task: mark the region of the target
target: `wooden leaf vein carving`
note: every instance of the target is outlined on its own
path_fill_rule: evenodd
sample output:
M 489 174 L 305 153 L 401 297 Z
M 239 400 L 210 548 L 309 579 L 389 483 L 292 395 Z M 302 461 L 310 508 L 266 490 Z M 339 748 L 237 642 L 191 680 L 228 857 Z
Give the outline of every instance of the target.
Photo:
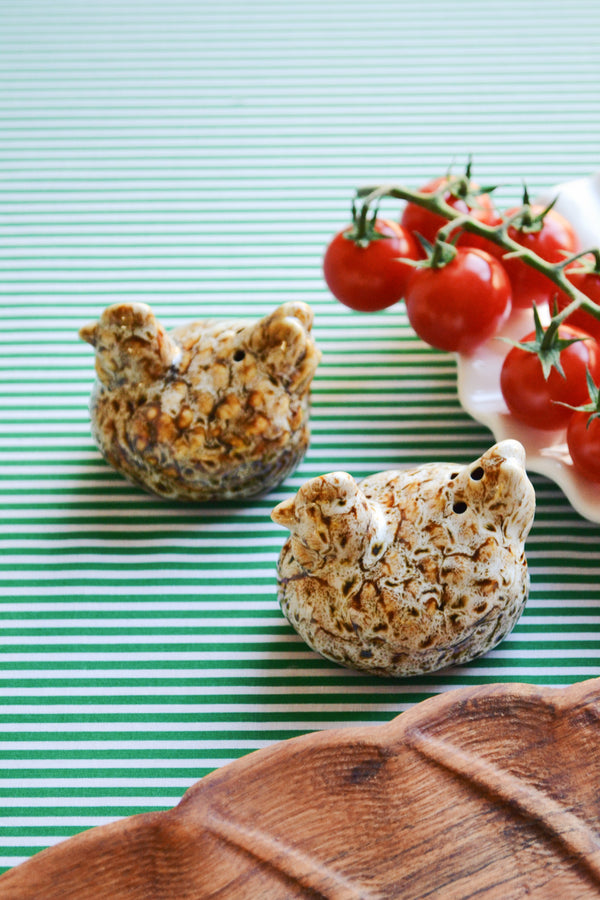
M 351 882 L 333 868 L 314 856 L 309 856 L 255 828 L 246 827 L 232 821 L 211 815 L 207 823 L 207 829 L 225 841 L 244 850 L 262 864 L 272 869 L 300 887 L 305 887 L 310 893 L 336 900 L 379 900 L 382 896 L 379 892 L 373 893 L 367 889 Z
M 600 896 L 600 678 L 561 690 L 510 684 L 455 690 L 423 702 L 386 725 L 319 732 L 276 744 L 225 766 L 193 785 L 173 810 L 137 816 L 87 831 L 43 852 L 0 877 L 0 900 L 280 900 L 290 898 L 342 900 L 421 900 L 425 898 L 507 900 L 514 898 L 575 900 Z
M 546 794 L 478 756 L 465 752 L 448 742 L 426 735 L 416 729 L 408 735 L 408 743 L 426 757 L 448 770 L 468 780 L 475 789 L 483 789 L 532 823 L 539 822 L 540 828 L 563 844 L 568 855 L 576 855 L 581 861 L 582 867 L 588 870 L 600 892 L 600 835 L 577 816 Z

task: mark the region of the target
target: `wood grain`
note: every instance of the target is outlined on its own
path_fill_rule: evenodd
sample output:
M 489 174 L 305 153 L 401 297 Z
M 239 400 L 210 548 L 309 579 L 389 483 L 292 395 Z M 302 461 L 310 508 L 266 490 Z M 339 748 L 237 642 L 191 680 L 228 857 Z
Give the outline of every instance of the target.
M 336 900 L 411 898 L 588 898 L 600 896 L 600 678 L 561 690 L 524 685 L 498 685 L 453 691 L 423 702 L 386 725 L 319 732 L 273 745 L 217 770 L 194 785 L 172 811 L 136 816 L 90 830 L 41 853 L 0 877 L 0 900 L 114 900 L 159 900 L 321 898 Z

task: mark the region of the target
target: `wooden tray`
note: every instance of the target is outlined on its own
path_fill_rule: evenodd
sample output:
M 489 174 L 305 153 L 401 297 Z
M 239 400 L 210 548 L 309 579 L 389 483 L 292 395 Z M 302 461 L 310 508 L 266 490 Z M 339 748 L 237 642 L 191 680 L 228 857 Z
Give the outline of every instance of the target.
M 90 830 L 42 852 L 0 877 L 1 900 L 166 900 L 308 898 L 326 897 L 335 900 L 394 898 L 583 898 L 600 896 L 600 678 L 564 689 L 542 688 L 517 684 L 455 690 L 425 701 L 385 725 L 320 732 L 285 741 L 249 755 L 210 774 L 188 790 L 177 807 L 167 812 L 139 815 Z

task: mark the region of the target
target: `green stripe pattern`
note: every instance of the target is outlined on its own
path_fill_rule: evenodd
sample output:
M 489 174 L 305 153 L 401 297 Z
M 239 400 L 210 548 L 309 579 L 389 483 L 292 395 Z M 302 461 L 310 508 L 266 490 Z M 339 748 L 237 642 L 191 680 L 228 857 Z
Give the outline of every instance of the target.
M 401 305 L 378 315 L 356 315 L 333 301 L 322 281 L 320 263 L 325 243 L 347 220 L 354 187 L 390 181 L 419 185 L 472 157 L 479 182 L 496 184 L 499 205 L 519 203 L 523 179 L 532 192 L 596 169 L 600 114 L 597 1 L 577 0 L 565 10 L 563 0 L 465 0 L 411 4 L 379 0 L 307 0 L 303 4 L 137 0 L 91 4 L 81 0 L 0 0 L 0 819 L 0 871 L 82 830 L 131 814 L 170 807 L 199 777 L 257 748 L 317 729 L 383 722 L 435 693 L 466 685 L 520 681 L 559 686 L 600 675 L 599 526 L 581 519 L 552 482 L 533 475 L 539 508 L 528 546 L 532 585 L 528 608 L 511 637 L 484 658 L 464 667 L 405 681 L 381 680 L 341 669 L 310 652 L 284 620 L 276 603 L 275 565 L 285 535 L 269 518 L 270 509 L 315 474 L 342 468 L 359 478 L 382 469 L 440 460 L 469 461 L 491 445 L 491 434 L 460 410 L 454 359 L 424 346 L 411 331 Z M 259 317 L 289 298 L 312 304 L 323 361 L 314 385 L 313 440 L 303 464 L 279 489 L 255 502 L 196 508 L 157 502 L 125 482 L 103 462 L 91 439 L 86 406 L 93 378 L 92 351 L 77 339 L 77 329 L 114 301 L 127 298 L 149 302 L 168 326 L 206 317 Z

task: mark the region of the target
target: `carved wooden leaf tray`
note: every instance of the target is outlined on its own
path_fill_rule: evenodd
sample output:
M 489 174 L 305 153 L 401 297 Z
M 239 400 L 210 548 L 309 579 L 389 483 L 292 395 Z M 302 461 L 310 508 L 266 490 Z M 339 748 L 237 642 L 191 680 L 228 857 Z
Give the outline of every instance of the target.
M 188 790 L 177 807 L 169 811 L 139 815 L 90 830 L 42 852 L 0 877 L 0 900 L 163 900 L 321 898 L 348 900 L 379 898 L 588 898 L 600 896 L 600 678 L 557 690 L 517 684 L 454 690 L 421 703 L 384 726 L 353 727 L 291 739 L 253 753 L 210 774 Z

